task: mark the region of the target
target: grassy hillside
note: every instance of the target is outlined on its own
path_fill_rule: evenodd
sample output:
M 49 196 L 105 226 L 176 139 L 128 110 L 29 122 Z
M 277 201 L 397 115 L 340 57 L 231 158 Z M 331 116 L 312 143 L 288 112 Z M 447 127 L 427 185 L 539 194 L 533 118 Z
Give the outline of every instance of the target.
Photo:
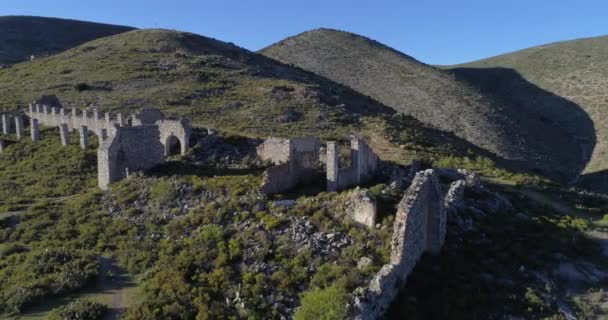
M 581 147 L 592 152 L 592 157 L 585 170 L 589 177 L 594 177 L 597 182 L 608 182 L 602 177 L 608 168 L 608 127 L 607 123 L 608 93 L 608 36 L 548 44 L 461 65 L 450 67 L 456 76 L 477 86 L 483 91 L 491 93 L 515 105 L 521 109 L 530 110 L 543 115 L 545 119 L 567 129 L 579 142 Z M 541 88 L 540 92 L 530 88 Z
M 455 138 L 452 134 L 428 128 L 411 118 L 395 117 L 393 110 L 370 98 L 320 76 L 287 65 L 227 43 L 193 34 L 166 30 L 136 30 L 96 40 L 51 57 L 14 65 L 9 69 L 0 70 L 0 111 L 13 111 L 43 94 L 56 94 L 67 107 L 85 107 L 93 105 L 103 111 L 127 112 L 151 106 L 159 107 L 168 114 L 190 117 L 194 126 L 218 128 L 224 131 L 255 137 L 279 136 L 288 137 L 314 135 L 324 138 L 341 138 L 352 133 L 373 134 L 375 147 L 382 148 L 385 158 L 406 164 L 414 158 L 438 158 L 449 155 L 472 156 L 476 155 L 493 156 L 481 152 L 469 143 Z
M 512 108 L 509 104 L 500 103 L 482 94 L 464 82 L 458 81 L 450 74 L 416 60 L 377 42 L 354 34 L 326 29 L 319 29 L 297 35 L 263 49 L 261 53 L 280 61 L 298 66 L 348 86 L 373 98 L 398 111 L 412 116 L 423 122 L 453 133 L 460 137 L 500 156 L 566 181 L 576 176 L 588 160 L 588 153 L 578 147 L 578 140 L 573 139 L 560 128 L 544 121 L 540 117 Z
M 264 136 L 282 132 L 295 135 L 333 132 L 355 126 L 361 115 L 391 114 L 392 110 L 349 89 L 313 75 L 280 64 L 230 44 L 193 34 L 163 30 L 137 30 L 110 37 L 102 38 L 50 57 L 16 65 L 9 69 L 0 70 L 0 110 L 13 110 L 43 94 L 56 94 L 67 106 L 82 107 L 93 105 L 104 111 L 126 111 L 152 106 L 160 107 L 168 113 L 191 117 L 195 125 L 202 125 Z
M 57 53 L 95 39 L 128 31 L 134 29 L 130 27 L 63 19 L 25 16 L 5 16 L 0 18 L 0 65 L 14 63 L 29 60 L 31 55 L 38 57 L 46 56 Z

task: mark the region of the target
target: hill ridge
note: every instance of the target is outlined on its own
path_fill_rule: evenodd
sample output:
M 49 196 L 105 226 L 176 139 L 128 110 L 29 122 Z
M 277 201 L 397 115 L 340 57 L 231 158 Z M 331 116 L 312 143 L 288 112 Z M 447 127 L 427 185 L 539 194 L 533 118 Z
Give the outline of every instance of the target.
M 484 94 L 469 83 L 458 79 L 452 74 L 421 62 L 405 54 L 369 38 L 351 33 L 327 29 L 314 29 L 289 38 L 262 49 L 261 53 L 282 62 L 295 65 L 352 88 L 369 96 L 398 111 L 412 116 L 423 122 L 443 130 L 453 132 L 460 137 L 501 157 L 547 174 L 563 182 L 570 182 L 576 177 L 585 165 L 586 154 L 578 148 L 577 143 L 560 128 L 544 122 L 537 117 L 528 117 L 519 110 L 514 110 L 491 95 Z M 561 148 L 569 151 L 559 151 L 552 140 L 556 137 L 566 143 Z
M 97 38 L 108 36 L 135 29 L 131 27 L 102 23 L 84 21 L 72 19 L 32 16 L 10 15 L 12 16 L 0 16 L 0 64 L 12 64 L 28 60 L 32 54 L 37 57 L 55 54 Z

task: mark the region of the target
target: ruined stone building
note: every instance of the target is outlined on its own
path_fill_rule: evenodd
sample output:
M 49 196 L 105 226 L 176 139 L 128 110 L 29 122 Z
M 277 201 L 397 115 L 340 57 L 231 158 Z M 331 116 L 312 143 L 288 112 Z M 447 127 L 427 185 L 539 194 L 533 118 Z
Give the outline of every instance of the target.
M 351 143 L 350 162 L 350 167 L 344 168 L 339 168 L 339 151 L 337 143 L 333 141 L 327 142 L 326 162 L 327 170 L 327 191 L 334 191 L 342 190 L 352 186 L 360 185 L 370 180 L 375 174 L 378 168 L 379 158 L 367 144 L 363 140 L 356 138 L 352 138 L 350 142 Z
M 274 166 L 265 171 L 261 191 L 267 194 L 274 194 L 287 191 L 299 185 L 312 182 L 321 172 L 322 165 L 319 139 L 315 138 L 282 139 L 277 138 L 269 138 L 257 148 L 258 157 L 263 160 L 272 162 Z M 356 138 L 351 138 L 351 166 L 347 168 L 339 168 L 339 156 L 337 143 L 333 141 L 327 142 L 326 163 L 327 191 L 336 191 L 359 185 L 368 181 L 374 176 L 378 168 L 379 158 L 363 140 Z
M 188 120 L 182 119 L 167 118 L 159 109 L 146 109 L 125 119 L 121 113 L 114 115 L 105 112 L 102 117 L 97 110 L 90 111 L 85 109 L 67 109 L 62 107 L 37 104 L 30 104 L 29 109 L 24 112 L 30 123 L 30 136 L 33 141 L 39 140 L 39 125 L 59 128 L 61 143 L 65 146 L 69 144 L 70 132 L 77 131 L 80 137 L 80 146 L 84 149 L 88 148 L 90 131 L 98 137 L 99 143 L 97 152 L 98 156 L 98 186 L 102 189 L 106 189 L 110 183 L 120 180 L 128 176 L 130 172 L 147 170 L 164 162 L 166 156 L 174 154 L 183 154 L 188 150 L 191 127 Z M 20 114 L 11 116 L 4 114 L 2 118 L 2 133 L 9 134 L 15 132 L 18 139 L 23 138 L 24 122 L 24 116 Z M 0 149 L 4 146 L 4 141 L 0 139 L 2 145 Z
M 284 139 L 274 138 L 269 138 L 257 148 L 257 154 L 263 160 L 272 162 L 275 165 L 264 172 L 263 181 L 261 187 L 261 191 L 267 194 L 273 194 L 289 190 L 300 184 L 310 183 L 318 174 L 318 170 L 321 168 L 319 159 L 320 143 L 319 139 L 315 138 Z

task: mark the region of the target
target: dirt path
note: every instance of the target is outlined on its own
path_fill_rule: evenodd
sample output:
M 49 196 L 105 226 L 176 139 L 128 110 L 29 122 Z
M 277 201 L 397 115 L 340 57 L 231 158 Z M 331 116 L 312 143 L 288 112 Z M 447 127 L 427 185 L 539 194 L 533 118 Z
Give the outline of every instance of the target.
M 105 318 L 105 319 L 110 320 L 119 319 L 120 315 L 125 311 L 128 305 L 127 296 L 126 298 L 124 288 L 129 286 L 129 279 L 125 272 L 118 267 L 113 259 L 102 257 L 100 259 L 100 265 L 99 276 L 97 279 L 97 285 L 98 289 L 109 294 L 110 296 L 107 303 L 109 311 Z

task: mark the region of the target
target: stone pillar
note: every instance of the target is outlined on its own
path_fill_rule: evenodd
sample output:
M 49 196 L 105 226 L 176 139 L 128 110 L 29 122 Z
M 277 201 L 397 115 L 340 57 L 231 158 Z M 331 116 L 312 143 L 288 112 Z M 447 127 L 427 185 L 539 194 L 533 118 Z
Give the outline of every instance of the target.
M 43 110 L 41 105 L 40 104 L 36 104 L 35 108 L 37 113 L 42 113 Z
M 88 144 L 88 127 L 83 125 L 84 126 L 81 126 L 79 131 L 80 135 L 80 146 L 83 150 L 87 148 Z
M 358 138 L 351 138 L 351 166 L 354 171 L 356 185 L 360 185 L 361 181 L 362 169 L 361 148 L 361 144 Z
M 83 125 L 87 125 L 89 123 L 88 114 L 88 110 L 84 109 L 82 111 L 82 123 Z
M 57 117 L 58 111 L 56 107 L 51 107 L 51 116 L 48 123 L 46 124 L 53 126 L 57 124 L 58 124 L 57 119 Z
M 117 117 L 117 121 L 120 127 L 123 127 L 124 125 L 124 119 L 122 113 L 118 113 L 116 117 Z
M 5 147 L 5 143 L 4 140 L 0 139 L 0 153 L 2 153 Z
M 7 135 L 8 134 L 11 132 L 11 128 L 10 117 L 9 115 L 3 114 L 2 117 L 2 129 L 3 134 Z
M 39 115 L 39 120 L 43 123 L 48 125 L 50 110 L 48 105 L 42 105 L 43 110 L 42 114 Z
M 72 124 L 72 128 L 76 128 L 78 125 L 78 120 L 77 113 L 78 109 L 77 108 L 73 108 L 71 112 Z
M 31 137 L 32 141 L 36 142 L 39 141 L 40 137 L 39 127 L 39 123 L 38 119 L 34 118 L 31 118 L 30 125 L 30 129 Z
M 111 116 L 109 112 L 107 112 L 104 114 L 104 118 L 107 123 L 110 123 L 111 121 Z
M 326 167 L 327 187 L 327 191 L 337 191 L 338 187 L 339 156 L 338 147 L 336 141 L 328 141 L 326 151 Z
M 29 104 L 29 116 L 30 118 L 34 118 L 34 106 L 33 104 Z
M 24 125 L 22 116 L 19 115 L 15 117 L 15 129 L 17 137 L 17 139 L 21 139 L 23 137 L 24 133 Z
M 62 124 L 60 124 L 59 128 L 60 130 L 61 142 L 63 146 L 65 146 L 69 145 L 69 136 L 68 125 L 64 123 Z
M 65 113 L 65 108 L 60 108 L 59 111 L 60 115 L 62 119 L 63 122 L 63 118 L 64 120 L 66 114 Z

